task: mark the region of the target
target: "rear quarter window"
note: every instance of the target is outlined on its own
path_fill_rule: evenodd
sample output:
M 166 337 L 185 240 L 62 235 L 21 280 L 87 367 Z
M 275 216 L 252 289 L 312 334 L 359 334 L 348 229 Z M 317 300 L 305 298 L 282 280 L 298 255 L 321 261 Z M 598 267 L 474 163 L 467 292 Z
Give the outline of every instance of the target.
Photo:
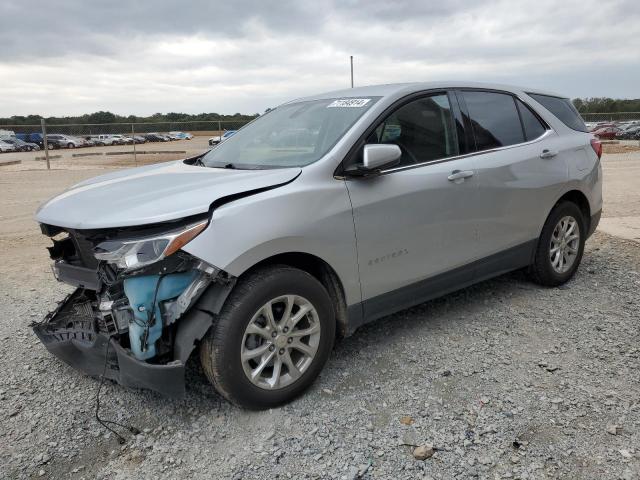
M 571 102 L 568 98 L 563 98 L 546 95 L 532 93 L 528 93 L 528 95 L 541 104 L 568 127 L 574 130 L 588 133 L 588 130 L 582 118 Z

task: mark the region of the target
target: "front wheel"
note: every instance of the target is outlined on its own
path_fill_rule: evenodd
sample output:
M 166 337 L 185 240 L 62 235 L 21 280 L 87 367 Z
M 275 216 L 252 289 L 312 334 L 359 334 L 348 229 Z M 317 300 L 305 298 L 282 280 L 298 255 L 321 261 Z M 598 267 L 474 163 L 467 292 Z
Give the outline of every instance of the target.
M 291 400 L 304 391 L 317 377 L 327 360 L 333 345 L 335 333 L 335 318 L 330 297 L 323 285 L 308 273 L 288 266 L 277 266 L 258 270 L 239 281 L 227 300 L 219 316 L 200 346 L 200 356 L 204 371 L 219 393 L 236 405 L 251 409 L 271 408 Z
M 542 285 L 549 286 L 558 286 L 568 281 L 575 273 L 580 263 L 583 254 L 587 231 L 586 224 L 583 213 L 575 203 L 569 202 L 562 202 L 554 207 L 547 219 L 538 242 L 533 263 L 530 270 L 533 280 Z

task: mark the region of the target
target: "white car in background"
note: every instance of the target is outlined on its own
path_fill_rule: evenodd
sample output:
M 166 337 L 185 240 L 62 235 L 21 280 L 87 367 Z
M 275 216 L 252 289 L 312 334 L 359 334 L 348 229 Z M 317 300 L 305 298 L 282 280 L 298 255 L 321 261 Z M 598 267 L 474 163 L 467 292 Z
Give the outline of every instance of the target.
M 220 136 L 216 136 L 209 138 L 208 142 L 210 146 L 214 146 L 218 144 L 223 142 L 232 136 L 238 131 L 236 130 L 227 130 Z
M 131 144 L 133 143 L 133 139 L 131 137 L 127 137 L 123 135 L 115 134 L 114 135 L 110 135 L 114 143 L 122 145 L 125 144 Z
M 12 144 L 6 142 L 2 140 L 0 140 L 0 153 L 9 152 L 15 152 L 16 150 L 16 146 Z
M 90 140 L 91 140 L 98 146 L 113 145 L 117 143 L 115 139 L 114 139 L 112 135 L 102 134 L 98 135 L 94 135 L 90 136 Z
M 168 133 L 168 136 L 172 138 L 172 139 L 181 140 L 191 140 L 194 136 L 190 133 L 179 131 L 172 131 Z

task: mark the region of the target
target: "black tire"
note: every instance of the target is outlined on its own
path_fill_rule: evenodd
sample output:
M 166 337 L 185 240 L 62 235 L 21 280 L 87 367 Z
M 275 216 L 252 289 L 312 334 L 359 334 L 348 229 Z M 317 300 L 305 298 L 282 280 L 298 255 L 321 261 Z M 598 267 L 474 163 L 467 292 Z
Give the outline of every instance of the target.
M 542 230 L 536 249 L 533 263 L 529 270 L 532 280 L 541 285 L 550 287 L 562 285 L 572 278 L 579 266 L 583 254 L 585 242 L 587 235 L 587 225 L 583 214 L 581 210 L 574 202 L 564 201 L 555 206 L 549 215 Z M 576 220 L 579 230 L 579 242 L 574 260 L 570 267 L 564 272 L 558 272 L 552 264 L 551 257 L 551 242 L 554 231 L 560 220 L 566 217 L 571 217 Z
M 203 368 L 208 378 L 220 394 L 237 406 L 255 410 L 275 407 L 291 400 L 308 388 L 319 374 L 326 362 L 332 349 L 335 335 L 335 318 L 331 298 L 322 284 L 308 273 L 288 266 L 274 266 L 257 270 L 240 279 L 227 300 L 220 314 L 202 342 L 200 348 L 200 357 Z M 308 367 L 296 381 L 280 389 L 268 390 L 253 384 L 245 374 L 240 355 L 243 343 L 245 331 L 251 320 L 261 307 L 271 300 L 282 295 L 299 295 L 308 300 L 316 310 L 321 328 L 320 339 L 316 353 Z

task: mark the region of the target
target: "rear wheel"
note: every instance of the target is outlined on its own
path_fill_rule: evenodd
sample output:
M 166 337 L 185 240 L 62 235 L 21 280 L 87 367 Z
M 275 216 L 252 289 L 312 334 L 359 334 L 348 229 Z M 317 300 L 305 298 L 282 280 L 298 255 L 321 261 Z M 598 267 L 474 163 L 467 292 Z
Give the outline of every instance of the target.
M 571 202 L 562 202 L 554 207 L 543 228 L 536 251 L 534 261 L 530 269 L 533 280 L 542 285 L 549 286 L 558 286 L 568 281 L 575 273 L 580 263 L 583 253 L 586 236 L 586 223 L 582 212 L 578 206 Z
M 318 375 L 329 357 L 335 334 L 335 320 L 330 297 L 322 284 L 306 272 L 286 266 L 279 266 L 258 270 L 240 281 L 231 294 L 217 320 L 201 344 L 200 356 L 204 371 L 219 393 L 236 405 L 252 409 L 270 408 L 289 401 L 304 391 Z

